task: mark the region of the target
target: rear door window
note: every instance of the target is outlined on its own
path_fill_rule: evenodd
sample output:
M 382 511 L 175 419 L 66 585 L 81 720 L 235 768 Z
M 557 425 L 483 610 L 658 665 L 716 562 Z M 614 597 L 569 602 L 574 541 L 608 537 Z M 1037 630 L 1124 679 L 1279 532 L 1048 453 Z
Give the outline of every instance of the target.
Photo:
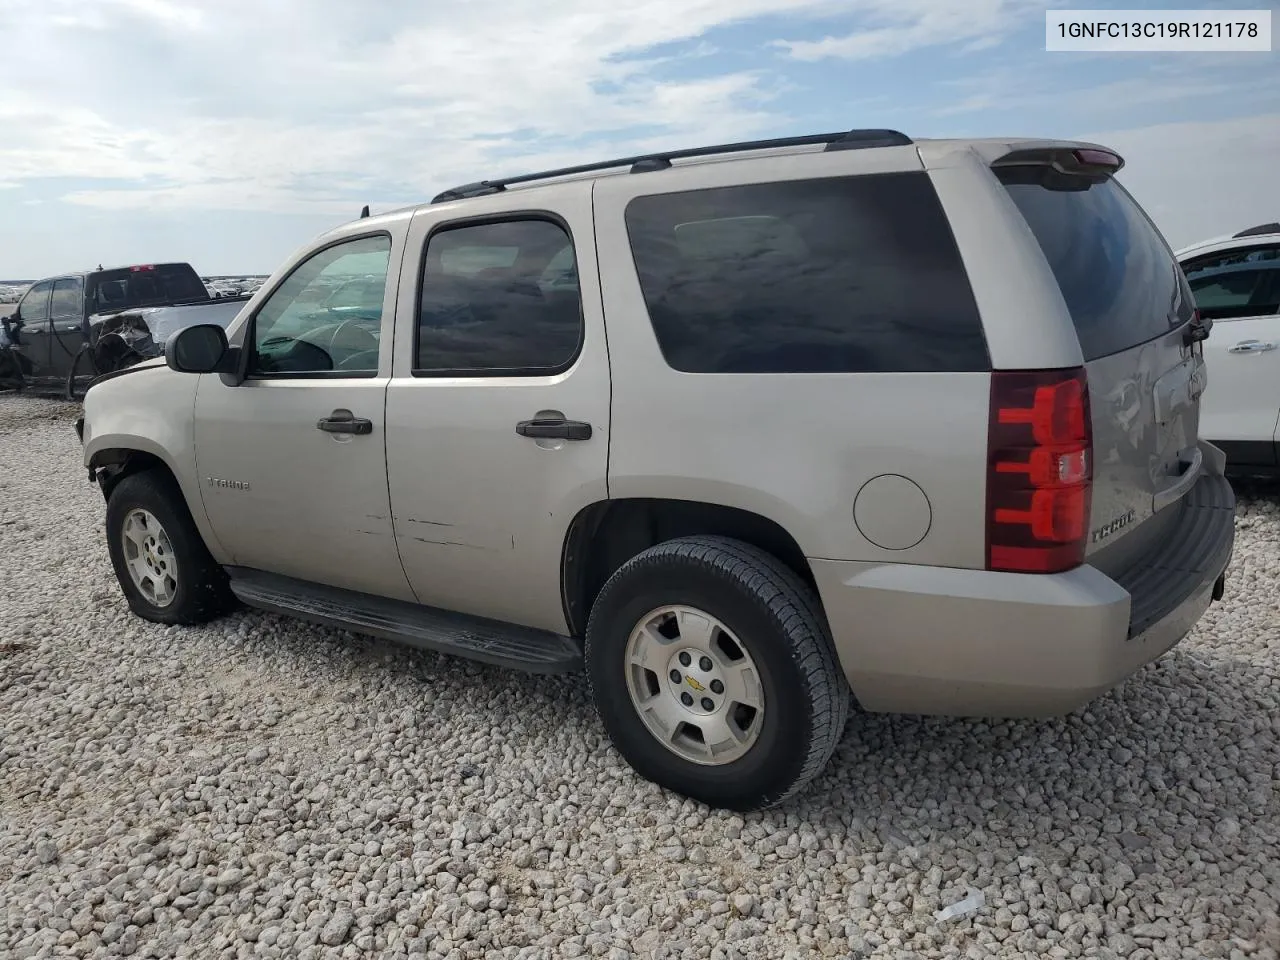
M 1111 177 L 1100 181 L 1055 175 L 1048 165 L 1024 165 L 999 169 L 995 172 L 1031 229 L 1063 293 L 1086 361 L 1118 353 L 1168 333 L 1191 319 L 1194 309 L 1191 293 L 1172 253 L 1145 213 L 1122 186 Z
M 690 373 L 766 373 L 982 371 L 991 369 L 979 314 L 951 229 L 927 174 L 916 172 L 756 184 L 638 197 L 627 204 L 626 224 L 643 295 L 661 351 L 671 368 Z
M 584 333 L 580 295 L 576 282 L 575 257 L 571 235 L 557 222 L 535 216 L 520 216 L 504 221 L 451 225 L 432 233 L 425 252 L 416 343 L 414 376 L 543 376 L 568 370 L 579 353 Z
M 57 281 L 53 290 L 51 304 L 51 315 L 54 320 L 80 319 L 82 310 L 80 293 L 81 283 L 80 279 L 66 279 Z

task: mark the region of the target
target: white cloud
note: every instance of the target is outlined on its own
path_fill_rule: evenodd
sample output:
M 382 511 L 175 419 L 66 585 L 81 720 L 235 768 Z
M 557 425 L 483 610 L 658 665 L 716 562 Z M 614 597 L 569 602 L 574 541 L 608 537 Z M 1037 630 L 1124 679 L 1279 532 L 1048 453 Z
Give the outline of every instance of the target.
M 960 99 L 940 105 L 932 112 L 939 117 L 986 111 L 1006 111 L 1028 109 L 1051 109 L 1058 113 L 1072 111 L 1082 114 L 1104 113 L 1117 108 L 1131 109 L 1160 104 L 1185 104 L 1199 99 L 1215 98 L 1218 103 L 1229 102 L 1237 112 L 1259 103 L 1273 102 L 1276 94 L 1276 76 L 1240 75 L 1217 64 L 1166 61 L 1149 67 L 1140 75 L 1089 85 L 1087 73 L 1075 78 L 1063 73 L 1034 72 L 1023 66 L 1007 65 L 983 74 L 944 82 L 941 86 L 963 92 Z
M 345 186 L 400 184 L 409 200 L 431 190 L 559 154 L 565 163 L 584 158 L 564 151 L 566 137 L 591 139 L 591 155 L 651 142 L 668 146 L 756 135 L 779 121 L 769 108 L 780 81 L 757 69 L 671 79 L 678 62 L 661 45 L 696 39 L 713 27 L 764 15 L 817 13 L 832 10 L 833 0 L 653 0 L 642 8 L 623 9 L 589 0 L 562 0 L 552 7 L 518 0 L 483 0 L 446 6 L 404 2 L 363 8 L 338 0 L 219 0 L 218 5 L 170 0 L 6 0 L 0 18 L 7 53 L 0 63 L 0 176 L 9 181 L 45 177 L 141 181 L 71 191 L 66 200 L 105 207 L 232 208 L 283 211 L 330 208 L 315 183 L 340 196 Z M 705 73 L 703 44 L 683 59 Z
M 1108 145 L 1121 153 L 1127 163 L 1119 178 L 1147 210 L 1176 249 L 1216 235 L 1227 234 L 1275 218 L 1278 213 L 1270 186 L 1275 180 L 1276 157 L 1280 155 L 1280 112 L 1216 121 L 1157 124 L 1135 129 L 1080 134 L 1078 138 Z
M 831 36 L 815 41 L 785 41 L 781 43 L 795 59 L 809 61 L 828 59 L 861 60 L 889 58 L 920 49 L 964 43 L 963 52 L 972 53 L 999 45 L 1006 36 L 1025 25 L 1031 16 L 1042 12 L 1050 3 L 1045 0 L 886 0 L 858 0 L 855 7 L 865 13 L 870 26 L 842 36 Z

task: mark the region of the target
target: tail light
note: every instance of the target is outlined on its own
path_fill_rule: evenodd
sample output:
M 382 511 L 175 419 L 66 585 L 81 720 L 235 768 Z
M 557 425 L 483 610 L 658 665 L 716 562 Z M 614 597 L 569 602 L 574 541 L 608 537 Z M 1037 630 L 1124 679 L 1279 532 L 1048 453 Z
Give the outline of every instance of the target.
M 1092 489 L 1092 435 L 1086 375 L 1082 367 L 1064 370 L 1024 371 L 996 371 L 992 376 L 988 440 L 987 513 L 987 566 L 988 570 L 1031 573 L 1059 572 L 1080 565 L 1084 559 Z

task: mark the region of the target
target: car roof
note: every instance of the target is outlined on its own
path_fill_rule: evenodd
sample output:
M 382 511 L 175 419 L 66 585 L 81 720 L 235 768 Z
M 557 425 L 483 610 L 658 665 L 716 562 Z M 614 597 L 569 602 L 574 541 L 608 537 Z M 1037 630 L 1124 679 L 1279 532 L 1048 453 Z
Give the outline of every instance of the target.
M 1113 154 L 1120 167 L 1124 160 L 1109 147 L 1087 141 L 1040 138 L 911 138 L 897 130 L 871 129 L 715 145 L 594 162 L 554 170 L 473 182 L 438 193 L 431 201 L 411 204 L 343 224 L 324 236 L 346 233 L 356 224 L 372 228 L 398 217 L 442 203 L 460 203 L 515 187 L 529 192 L 547 190 L 566 183 L 590 181 L 609 176 L 655 172 L 688 162 L 734 164 L 769 156 L 806 155 L 846 149 L 888 149 L 914 147 L 924 161 L 966 149 L 975 152 L 988 163 L 1013 152 L 1036 149 L 1098 149 Z
M 1226 236 L 1220 236 L 1200 241 L 1175 251 L 1176 258 L 1181 260 L 1193 255 L 1231 250 L 1231 249 L 1280 244 L 1280 230 L 1273 233 L 1252 233 L 1248 231 Z
M 98 267 L 90 270 L 72 271 L 49 275 L 31 283 L 33 287 L 35 284 L 68 279 L 85 279 L 94 275 L 131 269 L 140 266 L 186 266 L 190 268 L 190 264 L 182 261 L 154 261 L 147 264 L 137 263 L 108 267 Z

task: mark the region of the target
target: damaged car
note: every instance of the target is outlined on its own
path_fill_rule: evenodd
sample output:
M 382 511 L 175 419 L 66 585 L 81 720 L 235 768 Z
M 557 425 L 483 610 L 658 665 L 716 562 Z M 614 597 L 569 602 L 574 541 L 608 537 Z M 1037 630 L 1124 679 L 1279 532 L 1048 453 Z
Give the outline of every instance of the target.
M 31 285 L 11 316 L 0 322 L 0 388 L 62 393 L 69 400 L 78 400 L 93 378 L 163 354 L 164 343 L 175 331 L 194 324 L 229 325 L 251 296 L 213 298 L 195 270 L 188 263 L 162 263 L 96 270 L 44 279 Z

